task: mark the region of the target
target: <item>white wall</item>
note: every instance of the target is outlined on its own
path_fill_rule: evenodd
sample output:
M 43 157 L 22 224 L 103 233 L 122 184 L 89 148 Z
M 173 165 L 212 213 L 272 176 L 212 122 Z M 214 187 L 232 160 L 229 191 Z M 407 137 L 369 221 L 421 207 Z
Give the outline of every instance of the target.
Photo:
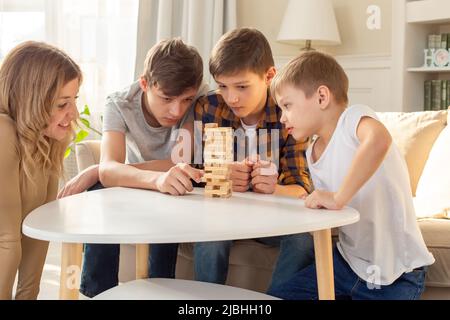
M 391 104 L 391 68 L 392 0 L 332 0 L 335 11 L 342 42 L 340 46 L 317 48 L 335 56 L 345 69 L 350 80 L 350 90 L 349 95 L 351 103 L 366 103 L 378 111 L 395 111 L 399 109 Z M 238 27 L 255 27 L 264 33 L 270 42 L 276 62 L 279 67 L 299 53 L 300 47 L 278 43 L 276 39 L 288 0 L 237 0 L 237 19 Z M 369 16 L 366 11 L 369 5 L 378 5 L 381 10 L 381 30 L 369 30 L 365 24 Z

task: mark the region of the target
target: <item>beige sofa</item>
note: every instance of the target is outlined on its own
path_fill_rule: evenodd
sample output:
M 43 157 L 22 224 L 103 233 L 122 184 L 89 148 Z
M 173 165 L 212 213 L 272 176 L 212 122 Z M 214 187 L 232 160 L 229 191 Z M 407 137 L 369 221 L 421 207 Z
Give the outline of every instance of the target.
M 446 214 L 450 215 L 450 129 L 447 125 L 449 116 L 447 110 L 438 112 L 404 113 L 378 113 L 379 117 L 389 130 L 407 161 L 418 218 L 418 222 L 427 246 L 436 259 L 435 264 L 430 267 L 427 275 L 426 290 L 423 299 L 450 299 L 450 220 L 446 219 Z M 236 241 L 231 251 L 229 272 L 227 284 L 263 292 L 267 289 L 279 249 L 268 247 L 251 240 Z M 77 145 L 77 159 L 79 169 L 83 169 L 99 161 L 100 146 L 98 141 L 86 141 Z M 193 257 L 191 244 L 184 244 L 180 246 L 177 268 L 177 278 L 193 279 Z M 130 246 L 124 245 L 122 249 L 121 256 L 120 277 L 121 281 L 127 281 L 134 278 L 134 249 Z

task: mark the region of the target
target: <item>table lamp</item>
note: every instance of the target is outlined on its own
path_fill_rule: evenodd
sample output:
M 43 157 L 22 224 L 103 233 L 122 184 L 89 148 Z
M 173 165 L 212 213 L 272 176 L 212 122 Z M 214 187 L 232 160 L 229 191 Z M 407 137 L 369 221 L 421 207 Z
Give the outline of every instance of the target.
M 311 43 L 318 46 L 329 45 L 339 45 L 341 42 L 333 7 L 331 0 L 290 0 L 286 9 L 278 36 L 277 41 L 288 44 L 299 45 L 306 45 L 302 50 L 313 50 Z

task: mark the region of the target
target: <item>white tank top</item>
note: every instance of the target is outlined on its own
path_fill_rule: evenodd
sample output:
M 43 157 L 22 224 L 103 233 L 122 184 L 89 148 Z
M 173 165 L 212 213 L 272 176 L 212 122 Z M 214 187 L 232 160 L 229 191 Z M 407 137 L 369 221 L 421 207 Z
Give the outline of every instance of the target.
M 409 272 L 416 268 L 432 264 L 435 260 L 427 248 L 417 224 L 406 163 L 395 144 L 392 145 L 383 162 L 375 173 L 355 195 L 348 205 L 360 212 L 360 222 L 339 228 L 339 235 L 338 250 L 356 274 L 365 281 L 378 285 L 390 285 L 405 272 Z M 307 160 L 315 189 L 333 192 L 337 192 L 342 184 L 348 172 L 356 151 L 360 144 L 357 134 L 357 129 L 361 119 L 366 116 L 378 120 L 375 112 L 367 106 L 361 105 L 354 105 L 344 111 L 339 120 L 330 142 L 317 162 L 313 163 L 311 156 L 313 144 L 307 149 Z

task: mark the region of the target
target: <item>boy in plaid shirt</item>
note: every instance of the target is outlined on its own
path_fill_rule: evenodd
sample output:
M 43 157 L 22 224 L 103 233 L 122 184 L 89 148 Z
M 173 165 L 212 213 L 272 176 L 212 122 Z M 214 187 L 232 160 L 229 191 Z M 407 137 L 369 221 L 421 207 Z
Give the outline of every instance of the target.
M 296 142 L 280 122 L 281 112 L 270 95 L 269 88 L 272 79 L 276 73 L 270 45 L 262 33 L 254 29 L 243 28 L 234 30 L 224 35 L 215 46 L 210 61 L 210 72 L 220 88 L 199 99 L 195 108 L 195 120 L 203 123 L 216 123 L 221 127 L 230 127 L 244 134 L 248 143 L 235 143 L 235 161 L 232 165 L 233 192 L 243 192 L 250 191 L 267 194 L 281 194 L 299 197 L 312 191 L 312 187 L 304 153 L 309 142 Z M 293 274 L 313 261 L 313 241 L 309 234 L 293 235 L 260 239 L 255 239 L 260 243 L 280 247 L 280 253 L 272 279 L 272 286 L 280 284 L 289 279 Z M 220 241 L 216 242 L 195 243 L 194 248 L 195 280 L 224 284 L 227 278 L 230 249 L 233 241 Z M 176 245 L 169 245 L 159 253 L 167 257 L 176 254 Z M 201 157 L 201 148 L 196 148 L 196 158 Z M 165 251 L 173 250 L 170 255 Z

